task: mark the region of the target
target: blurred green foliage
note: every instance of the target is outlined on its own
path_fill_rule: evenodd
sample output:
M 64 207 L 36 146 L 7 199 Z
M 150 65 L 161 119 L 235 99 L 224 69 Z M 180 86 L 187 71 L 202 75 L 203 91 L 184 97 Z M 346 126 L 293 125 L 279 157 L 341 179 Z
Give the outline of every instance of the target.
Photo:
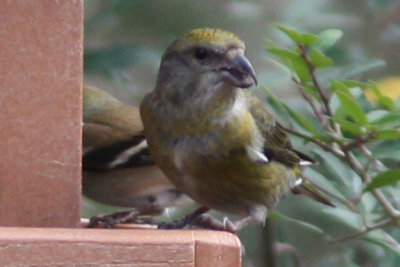
M 398 199 L 394 197 L 399 189 L 400 169 L 392 169 L 384 164 L 384 159 L 390 158 L 394 161 L 400 162 L 399 157 L 375 153 L 375 147 L 390 145 L 393 151 L 398 151 L 400 144 L 400 125 L 398 121 L 400 108 L 398 101 L 385 97 L 373 83 L 348 80 L 350 74 L 346 73 L 341 76 L 336 76 L 323 86 L 319 81 L 318 70 L 327 67 L 327 72 L 334 62 L 321 51 L 329 49 L 328 44 L 333 45 L 341 35 L 337 30 L 327 30 L 318 35 L 302 33 L 286 27 L 276 27 L 293 41 L 292 48 L 282 48 L 270 41 L 268 51 L 279 58 L 291 74 L 293 82 L 301 93 L 304 105 L 309 107 L 314 120 L 310 120 L 278 99 L 271 91 L 267 89 L 268 101 L 279 116 L 291 127 L 289 131 L 303 141 L 320 164 L 313 169 L 305 169 L 305 174 L 327 189 L 332 198 L 337 200 L 336 208 L 323 208 L 309 205 L 301 214 L 295 214 L 291 208 L 284 212 L 278 211 L 269 217 L 275 220 L 277 226 L 281 220 L 301 226 L 317 234 L 333 246 L 340 246 L 346 242 L 353 242 L 354 246 L 345 250 L 348 257 L 344 257 L 340 265 L 358 266 L 354 255 L 360 253 L 359 246 L 370 251 L 382 251 L 378 253 L 370 253 L 362 259 L 367 263 L 375 262 L 381 266 L 392 266 L 400 263 L 400 243 L 393 234 L 398 228 L 400 216 Z M 376 103 L 367 103 L 364 93 L 368 89 L 375 94 Z M 285 244 L 297 234 L 293 233 L 278 239 Z M 360 75 L 374 66 L 373 64 L 356 71 Z M 284 228 L 281 232 L 288 232 Z
M 400 195 L 398 191 L 400 147 L 399 130 L 400 100 L 388 98 L 372 80 L 399 75 L 400 19 L 400 2 L 396 0 L 307 0 L 301 1 L 291 0 L 225 1 L 211 0 L 202 1 L 188 0 L 85 0 L 85 81 L 107 90 L 127 103 L 138 104 L 144 94 L 154 86 L 161 56 L 166 46 L 180 34 L 196 27 L 218 27 L 235 32 L 246 42 L 248 55 L 257 70 L 260 87 L 256 92 L 293 132 L 292 138 L 296 148 L 320 161 L 318 166 L 304 169 L 304 174 L 330 193 L 338 208 L 325 207 L 301 197 L 290 196 L 281 201 L 277 211 L 270 214 L 266 228 L 250 227 L 239 233 L 246 249 L 245 266 L 266 266 L 273 256 L 276 266 L 334 266 L 400 266 L 398 218 L 392 215 L 371 190 L 377 188 L 395 210 L 400 209 Z M 365 92 L 372 92 L 375 100 L 367 99 Z M 306 94 L 316 107 L 312 108 L 305 99 Z M 86 212 L 97 206 L 88 202 Z M 353 166 L 348 160 L 356 160 L 360 165 Z M 361 234 L 342 241 L 342 237 L 350 237 L 357 233 Z M 339 151 L 352 154 L 341 157 Z M 333 150 L 323 149 L 321 142 Z M 320 88 L 328 99 L 321 97 Z M 365 181 L 366 174 L 373 182 Z M 365 231 L 375 226 L 373 231 Z

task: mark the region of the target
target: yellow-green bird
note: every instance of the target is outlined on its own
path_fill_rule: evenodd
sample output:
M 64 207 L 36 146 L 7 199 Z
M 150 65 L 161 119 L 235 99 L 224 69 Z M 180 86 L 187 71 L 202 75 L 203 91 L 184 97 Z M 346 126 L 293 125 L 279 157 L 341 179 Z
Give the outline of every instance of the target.
M 83 182 L 82 187 L 84 195 L 98 202 L 114 206 L 134 208 L 134 214 L 140 215 L 147 214 L 158 215 L 167 207 L 172 207 L 189 202 L 188 198 L 179 192 L 150 158 L 138 108 L 121 102 L 103 90 L 85 84 L 83 91 Z M 104 218 L 106 223 L 113 224 L 113 218 L 118 222 L 123 222 L 125 218 L 133 218 L 128 213 L 118 213 L 103 217 L 98 217 L 100 221 Z M 98 222 L 94 219 L 93 223 Z
M 260 100 L 247 89 L 257 83 L 255 71 L 245 55 L 245 43 L 233 33 L 218 29 L 201 28 L 193 30 L 183 35 L 171 44 L 162 57 L 155 89 L 146 95 L 141 104 L 140 110 L 150 151 L 156 162 L 178 189 L 186 194 L 203 206 L 193 217 L 195 217 L 211 208 L 232 214 L 245 215 L 243 219 L 234 222 L 224 221 L 223 229 L 235 232 L 251 222 L 264 223 L 268 211 L 274 208 L 279 200 L 291 191 L 308 192 L 327 204 L 331 204 L 323 196 L 319 196 L 303 184 L 300 175 L 300 166 L 307 157 L 293 149 L 291 143 L 280 125 Z

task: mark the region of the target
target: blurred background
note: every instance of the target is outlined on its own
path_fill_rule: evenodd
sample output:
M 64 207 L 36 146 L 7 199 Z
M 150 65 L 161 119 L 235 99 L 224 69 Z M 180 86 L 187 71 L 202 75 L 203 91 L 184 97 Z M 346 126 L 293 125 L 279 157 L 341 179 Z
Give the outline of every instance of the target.
M 372 70 L 358 78 L 362 80 L 376 80 L 384 94 L 398 96 L 400 89 L 400 0 L 269 0 L 247 1 L 215 0 L 85 0 L 85 53 L 84 60 L 85 82 L 106 90 L 123 102 L 138 105 L 145 93 L 153 89 L 155 84 L 160 60 L 165 48 L 178 36 L 194 28 L 201 27 L 220 28 L 234 32 L 247 43 L 247 56 L 253 64 L 257 73 L 260 87 L 266 86 L 292 107 L 300 106 L 299 98 L 287 71 L 283 69 L 273 56 L 266 52 L 268 39 L 284 46 L 290 44 L 290 40 L 272 26 L 278 24 L 317 34 L 324 30 L 333 28 L 343 30 L 343 38 L 326 53 L 334 60 L 338 71 L 355 64 L 358 68 L 372 65 Z M 268 221 L 265 228 L 255 226 L 247 228 L 239 234 L 245 248 L 245 259 L 244 266 L 268 266 L 267 262 L 276 266 L 393 266 L 399 259 L 377 245 L 356 240 L 337 243 L 330 242 L 322 229 L 330 228 L 330 234 L 334 233 L 339 236 L 349 232 L 349 228 L 327 215 L 339 212 L 313 203 L 300 197 L 291 196 L 284 199 L 279 205 L 278 210 L 282 216 Z M 84 209 L 84 217 L 111 210 L 107 207 L 85 200 Z M 318 223 L 319 229 L 305 222 L 304 218 Z M 254 89 L 261 98 L 265 97 L 263 90 Z M 270 246 L 271 242 L 276 245 L 273 251 Z M 348 216 L 343 213 L 335 216 Z

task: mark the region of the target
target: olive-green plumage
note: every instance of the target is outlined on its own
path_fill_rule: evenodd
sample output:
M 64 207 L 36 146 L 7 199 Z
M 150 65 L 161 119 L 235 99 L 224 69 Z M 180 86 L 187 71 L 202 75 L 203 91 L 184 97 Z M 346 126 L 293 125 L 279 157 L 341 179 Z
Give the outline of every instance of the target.
M 246 89 L 256 83 L 255 73 L 250 63 L 244 55 L 245 49 L 244 43 L 232 33 L 215 29 L 196 29 L 182 36 L 167 49 L 162 59 L 156 88 L 145 97 L 141 105 L 141 114 L 151 154 L 161 168 L 179 189 L 204 206 L 210 208 L 236 214 L 247 215 L 254 221 L 264 222 L 267 211 L 275 206 L 277 202 L 293 188 L 301 183 L 299 176 L 300 155 L 292 147 L 289 140 L 276 120 L 265 108 L 258 98 Z

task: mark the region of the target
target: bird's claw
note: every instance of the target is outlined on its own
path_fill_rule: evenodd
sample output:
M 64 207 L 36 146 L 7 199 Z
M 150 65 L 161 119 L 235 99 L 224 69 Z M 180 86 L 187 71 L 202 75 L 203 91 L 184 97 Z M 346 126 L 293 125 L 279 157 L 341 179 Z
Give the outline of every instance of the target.
M 202 214 L 197 217 L 190 220 L 186 217 L 180 220 L 174 222 L 168 223 L 162 222 L 158 224 L 158 229 L 196 229 L 196 228 L 213 230 L 230 232 L 235 234 L 236 230 L 235 225 L 229 219 L 225 218 L 223 222 L 211 216 L 206 214 Z
M 89 225 L 88 223 L 87 228 L 96 228 L 100 227 L 107 228 L 113 228 L 117 224 L 124 224 L 128 223 L 141 224 L 155 224 L 151 217 L 147 216 L 141 216 L 140 212 L 136 210 L 131 210 L 129 211 L 120 211 L 109 214 L 104 215 L 100 215 L 90 218 Z

